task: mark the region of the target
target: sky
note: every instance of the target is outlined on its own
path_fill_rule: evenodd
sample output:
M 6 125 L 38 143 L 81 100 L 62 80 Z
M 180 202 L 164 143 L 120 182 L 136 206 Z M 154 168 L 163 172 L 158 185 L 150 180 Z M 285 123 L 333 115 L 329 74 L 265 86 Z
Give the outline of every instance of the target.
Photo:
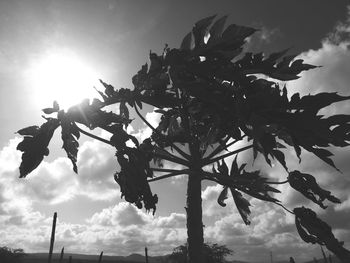
M 303 94 L 336 91 L 343 95 L 350 95 L 350 6 L 348 1 L 309 0 L 305 1 L 241 0 L 229 1 L 177 1 L 159 0 L 111 1 L 16 0 L 0 2 L 0 245 L 23 249 L 27 252 L 48 252 L 53 212 L 58 212 L 55 248 L 56 253 L 64 246 L 66 252 L 94 254 L 123 255 L 142 253 L 146 245 L 150 255 L 163 255 L 186 241 L 186 218 L 185 214 L 186 176 L 155 182 L 151 185 L 153 192 L 160 196 L 155 217 L 127 203 L 120 196 L 119 188 L 112 178 L 118 167 L 111 148 L 99 142 L 83 138 L 80 144 L 78 159 L 79 175 L 73 174 L 70 161 L 66 158 L 57 132 L 50 147 L 51 153 L 38 168 L 25 179 L 18 179 L 21 153 L 15 149 L 21 138 L 15 132 L 21 128 L 43 122 L 41 108 L 49 107 L 55 98 L 67 106 L 86 97 L 96 96 L 93 86 L 99 87 L 96 79 L 100 78 L 116 87 L 132 88 L 131 78 L 148 59 L 149 50 L 161 53 L 165 45 L 177 48 L 197 20 L 214 14 L 229 16 L 227 24 L 235 23 L 260 29 L 254 36 L 248 39 L 245 49 L 255 52 L 262 51 L 267 54 L 287 48 L 310 64 L 323 66 L 301 74 L 301 79 L 287 83 L 289 94 L 296 92 Z M 222 187 L 203 182 L 202 187 L 204 234 L 207 242 L 223 244 L 234 251 L 232 258 L 254 262 L 269 261 L 271 250 L 275 260 L 287 260 L 292 255 L 298 263 L 321 255 L 319 246 L 304 243 L 297 234 L 293 217 L 279 207 L 252 199 L 252 224 L 246 227 L 230 199 L 225 208 L 217 206 L 217 199 Z M 303 151 L 301 165 L 293 154 L 288 155 L 289 166 L 314 175 L 320 184 L 342 200 L 342 204 L 332 205 L 323 210 L 308 202 L 298 193 L 284 185 L 279 188 L 284 193 L 278 197 L 287 208 L 304 205 L 314 209 L 332 227 L 337 238 L 346 242 L 344 246 L 350 249 L 350 169 L 348 149 L 334 150 L 334 161 L 342 173 L 338 172 L 307 153 Z M 280 180 L 285 177 L 284 169 L 277 164 L 269 169 L 260 158 L 253 163 L 250 153 L 239 157 L 239 162 L 247 162 L 250 169 L 261 168 L 268 177 Z M 350 104 L 343 102 L 322 111 L 326 115 L 343 112 L 350 115 Z M 136 121 L 128 130 L 141 139 L 150 134 L 150 130 Z M 150 108 L 145 113 L 148 120 L 155 124 L 159 116 Z

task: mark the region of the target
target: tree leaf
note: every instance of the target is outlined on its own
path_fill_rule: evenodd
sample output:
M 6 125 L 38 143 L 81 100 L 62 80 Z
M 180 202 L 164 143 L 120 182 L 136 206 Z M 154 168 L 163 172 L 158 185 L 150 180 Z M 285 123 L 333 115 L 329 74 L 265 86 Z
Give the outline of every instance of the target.
M 220 206 L 224 207 L 226 206 L 225 201 L 227 198 L 228 191 L 228 187 L 226 186 L 225 185 L 222 191 L 219 196 L 217 201 Z
M 32 136 L 34 136 L 39 132 L 40 128 L 38 126 L 34 125 L 35 126 L 30 126 L 22 129 L 16 132 L 19 134 L 23 136 L 27 135 Z
M 53 107 L 51 108 L 44 108 L 42 111 L 46 114 L 53 114 L 51 113 L 58 112 L 60 110 L 59 105 L 56 100 L 55 102 L 54 100 L 53 105 Z
M 285 169 L 287 172 L 288 170 L 288 169 L 286 165 L 285 157 L 282 151 L 278 150 L 273 150 L 272 152 L 274 157 L 278 160 Z
M 22 160 L 19 168 L 20 172 L 20 178 L 26 177 L 32 171 L 37 168 L 42 161 L 44 157 L 48 155 L 49 153 L 48 145 L 52 137 L 54 132 L 59 125 L 59 121 L 56 119 L 48 118 L 46 123 L 42 124 L 39 128 L 36 126 L 31 126 L 24 129 L 18 131 L 19 134 L 24 135 L 23 140 L 17 145 L 17 149 L 23 152 L 22 156 Z
M 230 24 L 225 30 L 222 35 L 222 38 L 229 42 L 229 40 L 241 41 L 253 34 L 253 33 L 257 31 L 256 29 L 248 27 L 243 26 L 239 26 L 235 24 Z
M 312 111 L 317 112 L 321 109 L 334 103 L 350 99 L 350 96 L 341 96 L 336 93 L 336 92 L 329 93 L 323 92 L 324 93 L 319 93 L 315 95 L 306 95 L 299 99 L 291 99 L 291 103 L 290 104 L 291 108 L 302 109 L 309 111 Z
M 208 44 L 212 43 L 213 41 L 218 39 L 221 38 L 222 33 L 224 29 L 225 21 L 226 23 L 227 16 L 224 16 L 222 17 L 216 21 L 210 29 L 209 34 L 210 32 L 210 38 L 208 42 Z
M 124 101 L 120 103 L 120 114 L 123 118 L 128 119 L 129 119 L 129 111 Z
M 192 31 L 190 32 L 186 35 L 182 41 L 180 48 L 180 50 L 192 50 L 194 45 L 193 40 Z
M 248 218 L 251 213 L 250 209 L 249 208 L 250 204 L 248 200 L 244 198 L 240 192 L 231 187 L 230 186 L 230 190 L 237 208 L 243 220 L 246 225 L 250 225 L 251 222 L 250 222 L 249 218 Z
M 58 111 L 52 108 L 45 108 L 41 110 L 46 114 L 51 114 L 55 112 L 56 112 Z
M 323 189 L 318 185 L 315 179 L 312 175 L 308 174 L 302 173 L 296 170 L 289 173 L 289 178 L 288 176 L 290 186 L 304 195 L 304 196 L 320 206 L 320 207 L 324 209 L 327 207 L 322 203 L 326 200 L 328 200 L 335 203 L 340 203 L 340 200 L 331 194 L 331 192 Z
M 152 172 L 149 167 L 148 157 L 147 159 L 144 152 L 137 148 L 131 148 L 127 147 L 121 151 L 117 152 L 118 163 L 119 163 L 121 168 L 120 172 L 117 172 L 114 177 L 116 182 L 119 184 L 122 195 L 127 202 L 133 203 L 140 209 L 143 207 L 148 211 L 152 209 L 154 214 L 156 210 L 156 205 L 158 201 L 157 194 L 153 195 L 150 188 L 149 184 L 147 181 L 147 177 L 149 177 Z
M 228 175 L 229 170 L 228 167 L 225 162 L 223 158 L 221 161 L 221 165 L 218 161 L 218 171 L 223 174 L 226 175 Z
M 322 160 L 328 164 L 333 167 L 338 171 L 340 172 L 340 171 L 335 165 L 332 159 L 331 159 L 328 157 L 334 155 L 329 151 L 324 149 L 318 148 L 308 148 L 306 149 L 313 153 Z
M 62 126 L 61 137 L 63 142 L 63 146 L 62 147 L 66 152 L 67 156 L 71 161 L 73 165 L 73 171 L 78 174 L 78 169 L 76 164 L 77 162 L 77 157 L 79 145 L 77 138 L 79 138 L 80 134 L 75 124 L 74 124 L 67 118 L 62 116 L 61 121 L 61 128 Z
M 104 86 L 105 90 L 104 92 L 107 97 L 113 97 L 115 93 L 115 90 L 113 86 L 109 84 L 106 83 L 100 79 L 101 80 L 99 80 L 102 85 Z
M 238 153 L 235 157 L 235 159 L 233 160 L 231 165 L 230 176 L 232 176 L 232 177 L 240 174 L 240 172 L 245 168 L 241 166 L 242 169 L 240 169 L 239 170 L 237 161 Z
M 326 223 L 317 217 L 316 213 L 310 209 L 302 207 L 298 207 L 293 209 L 295 216 L 295 221 L 299 234 L 304 241 L 309 243 L 313 243 L 313 244 L 317 243 L 320 245 L 328 245 L 332 244 L 333 245 L 337 244 L 340 245 L 340 242 L 334 236 L 332 232 L 332 228 Z
M 207 17 L 198 21 L 195 25 L 192 31 L 193 33 L 194 38 L 195 42 L 195 48 L 197 48 L 204 44 L 204 38 L 208 30 L 208 28 L 216 16 L 217 15 L 212 15 L 214 16 Z

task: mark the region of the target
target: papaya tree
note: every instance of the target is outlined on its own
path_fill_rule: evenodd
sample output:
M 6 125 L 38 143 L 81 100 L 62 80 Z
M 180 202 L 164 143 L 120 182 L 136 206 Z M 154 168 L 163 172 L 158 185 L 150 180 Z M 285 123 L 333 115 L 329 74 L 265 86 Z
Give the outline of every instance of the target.
M 350 140 L 350 115 L 341 114 L 327 117 L 320 115 L 319 111 L 328 105 L 350 99 L 334 92 L 302 96 L 297 93 L 289 97 L 285 83 L 299 78 L 301 72 L 315 68 L 293 55 L 287 55 L 287 49 L 269 55 L 248 53 L 242 50 L 246 41 L 256 30 L 252 28 L 233 24 L 225 27 L 226 16 L 218 19 L 213 16 L 199 20 L 184 38 L 179 48 L 165 47 L 161 55 L 149 52 L 150 63 L 142 66 L 132 79 L 133 88 L 115 88 L 101 80 L 104 88 L 98 91 L 101 99 L 87 100 L 66 110 L 61 109 L 56 101 L 52 107 L 43 109 L 45 122 L 40 126 L 31 126 L 18 131 L 24 138 L 16 148 L 23 152 L 20 167 L 20 177 L 25 177 L 35 169 L 49 153 L 48 145 L 56 129 L 60 126 L 63 147 L 72 163 L 73 169 L 77 174 L 78 139 L 82 133 L 107 144 L 115 149 L 115 157 L 121 168 L 113 175 L 120 188 L 121 196 L 128 202 L 155 213 L 158 196 L 151 191 L 150 182 L 180 175 L 187 175 L 187 199 L 186 204 L 188 244 L 188 262 L 203 262 L 203 236 L 201 182 L 207 180 L 222 185 L 223 189 L 218 198 L 219 205 L 224 206 L 229 192 L 245 224 L 250 225 L 250 197 L 255 198 L 281 206 L 295 215 L 297 230 L 304 241 L 324 245 L 345 262 L 350 262 L 350 254 L 334 236 L 329 226 L 318 218 L 310 208 L 300 207 L 290 211 L 277 198 L 276 184 L 287 184 L 321 207 L 326 208 L 325 201 L 340 203 L 339 199 L 318 185 L 314 176 L 297 170 L 290 171 L 283 150 L 292 148 L 300 161 L 302 149 L 315 155 L 322 161 L 337 169 L 331 158 L 329 147 L 346 147 Z M 269 166 L 272 160 L 279 162 L 285 170 L 285 177 L 279 182 L 271 181 L 262 174 L 261 170 L 248 171 L 245 163 L 238 163 L 237 154 L 250 150 L 254 159 L 260 154 Z M 130 109 L 134 111 L 136 116 L 152 130 L 152 135 L 141 142 L 126 130 L 132 121 L 129 114 Z M 149 104 L 161 117 L 157 126 L 151 126 L 140 109 Z M 102 129 L 110 134 L 110 138 L 100 138 L 87 130 Z M 174 163 L 180 169 L 168 169 L 165 162 Z M 228 156 L 232 161 L 227 165 Z

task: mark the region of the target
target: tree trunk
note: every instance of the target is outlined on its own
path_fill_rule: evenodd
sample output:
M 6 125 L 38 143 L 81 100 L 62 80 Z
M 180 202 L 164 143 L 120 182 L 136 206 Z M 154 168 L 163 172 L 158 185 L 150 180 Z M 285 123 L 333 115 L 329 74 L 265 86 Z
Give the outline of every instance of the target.
M 187 238 L 188 246 L 188 263 L 200 263 L 204 262 L 203 249 L 203 242 L 204 244 L 203 235 L 202 210 L 201 185 L 201 170 L 197 169 L 190 173 L 189 175 L 187 193 L 187 206 L 186 210 L 187 214 L 187 230 L 188 240 Z

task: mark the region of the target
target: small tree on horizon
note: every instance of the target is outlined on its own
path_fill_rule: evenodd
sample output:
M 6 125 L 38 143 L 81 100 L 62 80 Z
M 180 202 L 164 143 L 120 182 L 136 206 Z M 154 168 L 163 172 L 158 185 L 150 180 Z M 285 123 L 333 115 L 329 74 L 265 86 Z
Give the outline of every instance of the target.
M 22 258 L 26 255 L 24 252 L 24 250 L 20 248 L 15 249 L 7 247 L 8 246 L 2 246 L 4 247 L 0 247 L 0 262 L 3 263 L 20 263 L 22 262 Z
M 349 99 L 334 93 L 321 93 L 301 97 L 297 92 L 288 98 L 286 85 L 282 86 L 279 81 L 286 82 L 297 79 L 302 71 L 316 68 L 292 56 L 286 56 L 288 49 L 266 56 L 262 53 L 255 54 L 242 52 L 245 40 L 255 32 L 253 28 L 232 24 L 225 28 L 226 16 L 214 21 L 215 15 L 197 22 L 190 33 L 185 36 L 179 49 L 166 46 L 161 56 L 150 51 L 150 65 L 145 64 L 132 79 L 133 89 L 117 89 L 101 80 L 105 90 L 99 92 L 101 99 L 87 100 L 66 110 L 62 110 L 56 101 L 51 108 L 43 109 L 46 122 L 40 126 L 31 126 L 18 131 L 24 138 L 16 148 L 23 152 L 20 168 L 20 177 L 25 177 L 37 167 L 48 153 L 48 145 L 56 128 L 61 127 L 63 147 L 72 163 L 74 172 L 78 172 L 77 162 L 78 142 L 81 133 L 108 144 L 116 150 L 116 158 L 120 166 L 114 177 L 125 200 L 155 214 L 158 197 L 152 193 L 149 183 L 183 174 L 188 176 L 186 209 L 188 242 L 188 262 L 193 263 L 203 262 L 203 234 L 201 184 L 202 180 L 208 180 L 222 185 L 223 189 L 218 198 L 218 204 L 225 207 L 225 200 L 230 192 L 244 223 L 250 225 L 250 202 L 243 194 L 284 207 L 275 195 L 281 192 L 273 186 L 277 184 L 287 184 L 324 209 L 324 200 L 340 203 L 339 199 L 320 187 L 313 176 L 299 171 L 289 171 L 283 149 L 292 147 L 300 161 L 302 148 L 336 169 L 327 146 L 342 147 L 347 146 L 350 139 L 350 116 L 341 114 L 327 117 L 317 114 L 321 109 L 333 103 Z M 329 226 L 318 218 L 310 208 L 299 207 L 289 212 L 294 214 L 297 230 L 304 241 L 324 245 L 345 262 L 350 262 L 350 254 L 334 236 Z M 248 150 L 252 151 L 254 159 L 261 154 L 269 166 L 274 158 L 286 169 L 283 181 L 273 182 L 264 177 L 260 170 L 246 171 L 246 163 L 238 163 L 237 154 Z M 130 108 L 153 131 L 152 136 L 140 142 L 126 130 L 131 121 L 129 114 Z M 140 111 L 145 104 L 155 107 L 161 118 L 157 126 L 152 126 Z M 110 133 L 110 138 L 101 138 L 83 129 L 83 125 L 90 130 L 99 128 Z M 164 166 L 164 160 L 180 165 L 182 169 L 168 169 Z M 231 150 L 239 142 L 245 142 L 245 146 Z M 226 164 L 225 159 L 232 156 L 236 157 L 230 164 Z M 119 109 L 118 113 L 106 111 L 114 106 Z
M 226 256 L 233 254 L 232 250 L 227 248 L 225 245 L 211 244 L 204 243 L 203 246 L 203 253 L 205 260 L 203 263 L 222 263 L 226 262 L 225 259 Z M 187 243 L 174 248 L 174 249 L 172 253 L 169 257 L 169 259 L 174 260 L 178 263 L 187 263 L 188 246 Z

